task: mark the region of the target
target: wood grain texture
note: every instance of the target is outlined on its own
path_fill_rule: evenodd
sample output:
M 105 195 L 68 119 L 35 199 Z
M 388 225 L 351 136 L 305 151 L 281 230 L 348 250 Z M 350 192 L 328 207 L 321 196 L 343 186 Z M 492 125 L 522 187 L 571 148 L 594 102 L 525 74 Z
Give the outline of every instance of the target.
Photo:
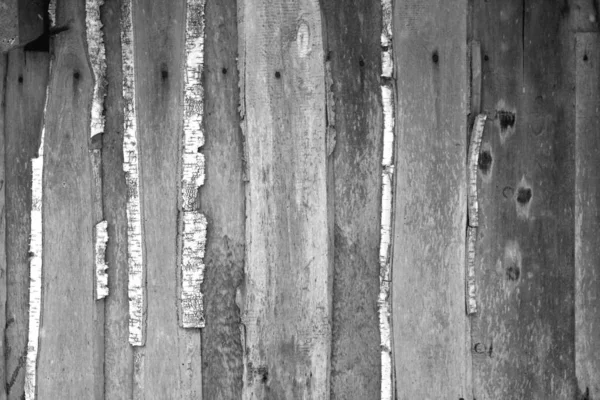
M 127 218 L 126 214 L 127 190 L 123 168 L 123 110 L 121 49 L 120 36 L 120 10 L 121 2 L 117 0 L 105 0 L 105 4 L 101 10 L 101 19 L 104 26 L 104 36 L 107 66 L 106 72 L 107 88 L 105 103 L 106 120 L 102 143 L 103 199 L 103 214 L 108 223 L 108 231 L 109 239 L 106 252 L 110 293 L 105 302 L 105 400 L 131 400 L 133 391 L 133 351 L 128 341 L 129 331 L 128 278 L 127 249 Z
M 473 321 L 474 398 L 481 399 L 514 398 L 541 399 L 575 399 L 574 336 L 574 180 L 574 43 L 571 25 L 572 12 L 562 2 L 520 1 L 475 2 L 473 19 L 474 39 L 480 40 L 484 57 L 482 95 L 482 108 L 491 118 L 486 126 L 479 163 L 480 217 L 476 255 L 479 314 Z
M 45 15 L 45 0 L 0 0 L 0 31 L 0 53 L 5 52 L 17 46 L 23 46 L 37 38 L 44 33 L 45 24 L 46 20 Z
M 32 172 L 31 159 L 36 157 L 39 149 L 49 68 L 49 53 L 25 52 L 21 49 L 15 49 L 8 53 L 8 66 L 6 78 L 5 104 L 6 116 L 4 131 L 6 150 L 5 169 L 6 177 L 6 230 L 11 233 L 6 237 L 7 262 L 6 269 L 7 288 L 5 341 L 6 347 L 6 388 L 9 399 L 21 399 L 24 395 L 25 373 L 29 319 L 29 250 L 31 223 L 32 197 Z
M 578 33 L 576 37 L 576 142 L 575 155 L 576 159 L 575 204 L 575 287 L 576 371 L 579 394 L 590 399 L 600 398 L 600 267 L 600 224 L 598 218 L 600 210 L 600 182 L 598 178 L 597 169 L 600 164 L 600 33 L 593 33 Z
M 331 399 L 375 399 L 381 396 L 381 357 L 378 310 L 379 284 L 379 256 L 381 208 L 381 162 L 383 135 L 380 79 L 381 69 L 381 3 L 372 1 L 359 1 L 355 2 L 333 1 L 324 3 L 324 14 L 327 57 L 331 80 L 326 90 L 331 91 L 333 104 L 328 104 L 328 125 L 335 133 L 335 146 L 331 155 L 332 163 L 334 202 L 334 254 L 331 381 Z
M 397 4 L 394 10 L 394 59 L 397 82 L 397 109 L 396 128 L 397 152 L 392 287 L 393 335 L 397 399 L 432 398 L 469 398 L 467 348 L 466 350 L 468 320 L 465 314 L 465 239 L 467 200 L 466 138 L 467 96 L 466 20 L 467 4 L 465 0 L 451 3 L 437 0 L 415 1 Z
M 42 218 L 43 224 L 42 298 L 37 375 L 37 398 L 102 398 L 104 377 L 98 367 L 103 361 L 102 339 L 97 336 L 102 330 L 102 316 L 98 314 L 93 291 L 94 283 L 94 266 L 92 233 L 95 220 L 93 205 L 94 187 L 89 149 L 90 133 L 90 112 L 94 77 L 87 59 L 85 37 L 85 2 L 65 0 L 57 4 L 57 26 L 69 22 L 69 30 L 57 36 L 54 43 L 54 58 L 45 121 Z
M 320 4 L 316 0 L 272 2 L 261 0 L 248 0 L 241 3 L 240 26 L 242 45 L 240 52 L 246 56 L 241 59 L 245 110 L 244 126 L 248 149 L 248 169 L 249 187 L 246 206 L 247 223 L 245 286 L 241 292 L 242 304 L 242 321 L 245 326 L 244 399 L 329 398 L 329 371 L 331 335 L 331 269 L 332 264 L 328 220 L 327 166 L 324 55 Z
M 6 195 L 5 191 L 6 185 L 6 176 L 5 167 L 6 157 L 5 120 L 5 108 L 6 100 L 5 96 L 7 65 L 7 56 L 0 54 L 0 183 L 0 285 L 0 337 L 5 338 L 6 318 L 7 284 L 6 279 L 7 264 L 6 243 Z M 6 400 L 6 347 L 5 340 L 0 340 L 0 400 Z
M 202 331 L 202 350 L 203 398 L 208 399 L 241 399 L 243 366 L 240 330 L 240 311 L 236 304 L 236 290 L 243 278 L 245 247 L 245 188 L 242 175 L 243 141 L 237 108 L 239 103 L 238 74 L 236 63 L 238 42 L 237 33 L 237 9 L 235 0 L 207 1 L 205 11 L 206 31 L 204 47 L 205 56 L 204 73 L 204 128 L 206 140 L 203 150 L 206 161 L 205 167 L 206 179 L 204 186 L 200 189 L 199 208 L 205 214 L 209 224 L 205 257 L 205 276 L 202 291 L 204 295 L 204 311 L 206 323 Z
M 199 398 L 201 394 L 201 373 L 200 334 L 198 330 L 186 330 L 179 327 L 177 316 L 177 243 L 178 209 L 180 147 L 183 129 L 183 68 L 185 13 L 185 0 L 169 1 L 137 0 L 133 2 L 134 12 L 134 30 L 135 46 L 137 124 L 140 154 L 141 210 L 144 223 L 144 234 L 147 288 L 147 330 L 145 347 L 136 348 L 134 358 L 134 398 L 153 399 L 180 399 Z

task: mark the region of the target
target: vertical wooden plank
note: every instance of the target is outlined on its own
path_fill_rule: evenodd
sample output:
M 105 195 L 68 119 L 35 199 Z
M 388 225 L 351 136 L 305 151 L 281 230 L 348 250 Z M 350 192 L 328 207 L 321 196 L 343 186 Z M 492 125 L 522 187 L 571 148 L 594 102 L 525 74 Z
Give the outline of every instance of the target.
M 573 37 L 570 25 L 572 15 L 562 2 L 539 1 L 475 2 L 474 38 L 481 41 L 484 57 L 482 98 L 483 108 L 491 117 L 485 129 L 479 165 L 480 224 L 476 249 L 476 275 L 480 313 L 473 321 L 474 398 L 508 398 L 546 399 L 551 398 L 575 398 L 574 349 L 574 198 L 574 78 Z
M 9 233 L 6 238 L 7 263 L 6 270 L 7 288 L 5 341 L 6 345 L 6 389 L 9 399 L 20 399 L 24 397 L 25 373 L 25 363 L 27 355 L 29 316 L 29 273 L 32 200 L 32 169 L 31 160 L 36 157 L 39 149 L 49 68 L 49 53 L 25 52 L 21 49 L 14 49 L 8 55 L 8 67 L 6 79 L 6 113 L 5 130 L 6 156 L 6 228 Z
M 93 212 L 93 181 L 89 149 L 91 103 L 94 78 L 87 57 L 85 38 L 85 1 L 65 0 L 57 4 L 56 25 L 69 24 L 69 29 L 56 37 L 54 44 L 54 58 L 45 121 L 42 222 L 43 226 L 42 299 L 40 329 L 40 340 L 37 369 L 37 398 L 100 398 L 103 392 L 103 377 L 97 370 L 98 358 L 103 356 L 96 333 L 103 328 L 99 324 L 94 294 L 94 269 L 92 231 L 95 224 Z
M 134 384 L 134 398 L 155 399 L 185 399 L 201 397 L 201 360 L 199 331 L 180 328 L 177 317 L 177 243 L 178 211 L 180 150 L 183 127 L 183 88 L 185 9 L 186 4 L 184 0 L 170 1 L 137 0 L 133 2 L 134 11 L 133 15 L 135 46 L 137 123 L 140 154 L 139 160 L 141 197 L 147 285 L 147 328 L 145 346 L 135 349 Z
M 393 335 L 397 393 L 398 399 L 429 398 L 470 398 L 467 379 L 467 319 L 464 307 L 466 203 L 466 118 L 468 111 L 467 101 L 466 26 L 467 4 L 465 0 L 451 3 L 437 0 L 421 1 L 412 0 L 397 4 L 394 10 L 394 61 L 397 73 L 397 116 L 396 120 L 397 150 L 392 298 L 393 304 Z
M 129 343 L 128 271 L 127 256 L 127 217 L 126 213 L 127 189 L 123 167 L 123 99 L 122 84 L 123 80 L 120 36 L 121 0 L 106 0 L 102 12 L 102 22 L 104 26 L 104 35 L 106 50 L 106 61 L 107 93 L 105 101 L 106 120 L 102 146 L 103 192 L 103 209 L 104 217 L 108 223 L 108 231 L 109 239 L 107 249 L 108 277 L 110 294 L 105 301 L 105 400 L 131 400 L 133 395 L 133 351 Z
M 248 151 L 247 237 L 245 286 L 242 292 L 242 322 L 245 326 L 244 399 L 291 398 L 329 399 L 329 371 L 331 332 L 331 276 L 332 259 L 328 215 L 326 128 L 325 101 L 325 77 L 321 12 L 318 1 L 308 0 L 297 2 L 288 0 L 275 4 L 262 0 L 248 0 L 240 3 L 241 39 L 242 108 Z
M 7 66 L 7 55 L 0 55 L 0 337 L 5 338 L 6 318 L 7 284 L 6 279 L 7 264 L 6 243 L 6 197 L 5 193 L 6 183 L 6 179 L 5 164 L 6 160 L 5 145 L 6 141 L 5 136 L 5 107 L 6 101 L 5 94 Z M 0 340 L 0 400 L 6 400 L 6 349 L 5 340 Z
M 239 328 L 240 312 L 236 304 L 236 288 L 242 283 L 245 249 L 245 188 L 242 175 L 243 142 L 238 111 L 239 100 L 238 73 L 236 62 L 238 44 L 237 29 L 237 9 L 235 0 L 207 1 L 205 12 L 206 29 L 204 50 L 205 54 L 204 84 L 205 102 L 204 122 L 206 141 L 203 150 L 206 160 L 205 169 L 207 179 L 199 195 L 200 208 L 206 215 L 209 226 L 206 246 L 204 283 L 201 290 L 204 296 L 206 326 L 202 331 L 202 350 L 203 398 L 208 399 L 241 399 L 242 383 L 242 346 Z
M 576 37 L 576 156 L 575 205 L 575 269 L 576 371 L 579 395 L 591 399 L 600 398 L 600 268 L 600 224 L 598 218 L 600 210 L 600 183 L 598 178 L 597 169 L 600 164 L 600 37 L 598 32 L 591 33 L 578 33 Z
M 332 163 L 334 179 L 333 185 L 335 214 L 332 334 L 331 399 L 375 399 L 381 397 L 381 354 L 378 311 L 379 285 L 379 256 L 381 209 L 381 160 L 383 137 L 380 78 L 381 70 L 381 3 L 372 1 L 360 1 L 348 3 L 341 0 L 324 3 L 324 13 L 327 56 L 327 90 L 332 92 L 327 105 L 328 142 L 332 144 L 327 151 Z

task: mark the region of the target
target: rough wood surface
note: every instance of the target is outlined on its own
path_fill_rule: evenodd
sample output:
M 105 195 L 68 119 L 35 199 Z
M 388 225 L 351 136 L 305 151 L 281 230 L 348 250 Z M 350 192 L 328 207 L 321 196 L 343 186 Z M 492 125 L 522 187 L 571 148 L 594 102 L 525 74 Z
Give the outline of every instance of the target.
M 186 330 L 179 327 L 177 309 L 177 245 L 178 208 L 180 151 L 183 128 L 183 117 L 185 0 L 135 0 L 133 18 L 135 61 L 137 124 L 140 154 L 139 158 L 141 190 L 140 196 L 146 259 L 147 299 L 147 329 L 145 347 L 137 348 L 134 363 L 134 398 L 155 399 L 180 399 L 199 398 L 201 394 L 201 371 L 200 334 L 198 330 Z
M 394 10 L 394 60 L 397 79 L 396 159 L 395 226 L 393 249 L 392 297 L 393 317 L 393 335 L 397 399 L 432 398 L 469 398 L 467 348 L 467 320 L 464 303 L 465 263 L 465 237 L 467 201 L 466 137 L 467 95 L 466 20 L 467 2 L 463 0 L 456 2 L 411 0 L 397 5 Z
M 6 143 L 4 125 L 5 127 L 5 107 L 6 101 L 5 94 L 7 66 L 7 56 L 0 53 L 0 337 L 5 338 L 6 318 L 7 282 L 6 281 L 7 262 L 6 251 L 6 199 L 5 195 L 6 181 L 5 164 L 6 158 L 5 145 Z M 6 347 L 5 340 L 0 340 L 0 400 L 6 400 Z
M 209 225 L 207 236 L 205 263 L 205 277 L 203 287 L 206 325 L 202 330 L 202 350 L 203 398 L 241 400 L 242 380 L 242 347 L 240 333 L 240 311 L 236 304 L 236 289 L 242 282 L 245 250 L 245 190 L 242 173 L 243 139 L 241 133 L 238 111 L 239 98 L 238 73 L 236 62 L 238 42 L 237 33 L 237 12 L 235 0 L 207 1 L 205 11 L 206 31 L 204 49 L 205 54 L 204 85 L 205 89 L 204 128 L 207 135 L 203 151 L 206 161 L 205 170 L 207 179 L 199 195 L 200 208 L 206 215 Z
M 245 287 L 241 290 L 242 320 L 245 327 L 244 399 L 291 398 L 329 399 L 329 369 L 331 345 L 331 277 L 332 259 L 328 216 L 325 80 L 322 23 L 319 2 L 314 0 L 298 2 L 287 0 L 276 5 L 264 0 L 249 0 L 241 2 L 240 31 L 242 44 L 240 48 L 244 114 L 244 126 L 248 149 L 247 237 Z
M 7 51 L 17 46 L 23 46 L 37 38 L 44 33 L 45 23 L 45 1 L 41 0 L 0 0 L 0 53 Z
M 600 210 L 600 183 L 597 172 L 600 161 L 600 33 L 577 33 L 576 40 L 576 141 L 575 155 L 576 159 L 575 204 L 575 287 L 576 371 L 579 394 L 590 399 L 600 398 L 600 268 L 600 224 L 598 218 Z
M 43 115 L 48 79 L 49 53 L 25 52 L 21 49 L 15 49 L 8 53 L 8 69 L 6 77 L 5 107 L 6 113 L 5 129 L 6 157 L 6 230 L 11 233 L 6 237 L 7 262 L 6 269 L 7 289 L 5 342 L 6 346 L 6 388 L 9 399 L 22 399 L 24 394 L 29 318 L 29 272 L 32 199 L 32 169 L 31 160 L 36 157 L 40 144 Z
M 37 398 L 101 398 L 103 391 L 103 376 L 97 365 L 102 364 L 103 350 L 99 346 L 98 332 L 102 332 L 102 316 L 98 315 L 94 295 L 94 267 L 92 234 L 94 225 L 93 196 L 93 180 L 89 150 L 90 132 L 90 114 L 93 86 L 93 77 L 86 51 L 85 34 L 85 2 L 65 0 L 57 4 L 56 25 L 69 23 L 69 30 L 56 36 L 54 44 L 54 58 L 45 121 L 43 190 L 44 196 L 43 210 L 42 303 L 37 373 Z
M 483 58 L 482 110 L 492 117 L 486 126 L 479 163 L 479 180 L 480 221 L 476 251 L 477 281 L 479 313 L 473 320 L 473 351 L 474 397 L 478 399 L 516 398 L 531 399 L 575 399 L 574 336 L 574 188 L 575 177 L 574 170 L 574 40 L 570 25 L 572 11 L 561 2 L 515 0 L 500 2 L 474 2 L 473 37 L 481 42 Z
M 105 400 L 131 400 L 133 391 L 133 351 L 128 341 L 129 308 L 128 303 L 127 226 L 126 206 L 127 190 L 123 168 L 123 119 L 122 76 L 120 30 L 121 0 L 105 0 L 105 4 L 101 10 L 102 22 L 104 26 L 104 39 L 106 47 L 107 75 L 107 87 L 105 103 L 106 120 L 102 143 L 103 201 L 103 213 L 108 225 L 109 239 L 106 251 L 106 259 L 109 266 L 108 277 L 110 284 L 110 294 L 105 301 Z
M 331 399 L 375 399 L 381 396 L 381 353 L 378 308 L 380 285 L 379 276 L 380 270 L 379 257 L 381 209 L 381 159 L 383 139 L 383 118 L 380 83 L 381 65 L 381 2 L 367 0 L 349 3 L 341 1 L 324 2 L 324 15 L 328 71 L 331 75 L 326 90 L 331 91 L 327 106 L 328 129 L 335 133 L 335 144 L 331 156 L 333 180 L 327 183 L 333 186 L 334 227 L 333 324 L 332 328 Z

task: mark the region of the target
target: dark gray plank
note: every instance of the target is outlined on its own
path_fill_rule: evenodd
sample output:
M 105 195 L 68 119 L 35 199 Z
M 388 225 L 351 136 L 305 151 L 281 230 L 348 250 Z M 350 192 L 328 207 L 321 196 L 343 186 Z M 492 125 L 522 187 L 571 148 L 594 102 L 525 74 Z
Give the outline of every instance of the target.
M 0 337 L 5 337 L 7 288 L 6 277 L 7 263 L 6 252 L 6 195 L 5 193 L 6 183 L 5 163 L 6 159 L 5 146 L 6 141 L 4 128 L 5 124 L 5 94 L 7 66 L 7 56 L 0 54 Z M 6 400 L 6 346 L 3 339 L 0 343 L 0 400 Z

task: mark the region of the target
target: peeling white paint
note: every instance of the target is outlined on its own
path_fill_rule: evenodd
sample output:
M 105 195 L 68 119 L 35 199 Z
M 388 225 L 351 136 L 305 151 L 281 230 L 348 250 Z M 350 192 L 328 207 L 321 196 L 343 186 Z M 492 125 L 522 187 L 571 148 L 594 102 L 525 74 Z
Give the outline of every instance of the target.
M 467 227 L 467 275 L 466 296 L 467 302 L 466 306 L 468 316 L 477 313 L 476 292 L 475 269 L 475 252 L 477 236 L 477 227 Z
M 134 346 L 141 346 L 145 345 L 146 321 L 146 294 L 145 269 L 142 236 L 143 227 L 141 218 L 138 150 L 136 120 L 135 87 L 134 58 L 134 40 L 132 6 L 132 0 L 123 0 L 121 11 L 121 34 L 123 69 L 124 126 L 124 139 L 123 143 L 124 159 L 123 167 L 128 188 L 127 204 L 128 236 L 128 263 L 129 327 L 129 343 Z
M 381 0 L 383 23 L 381 37 L 381 56 L 382 64 L 381 89 L 383 108 L 383 146 L 382 165 L 383 169 L 382 184 L 382 202 L 380 256 L 380 278 L 379 317 L 381 341 L 381 400 L 392 400 L 394 391 L 391 330 L 391 301 L 390 297 L 391 275 L 391 237 L 393 202 L 394 144 L 394 98 L 393 75 L 392 30 L 392 0 Z
M 473 227 L 477 227 L 479 222 L 478 215 L 477 183 L 479 155 L 482 138 L 485 124 L 487 117 L 485 114 L 479 114 L 475 119 L 471 136 L 471 141 L 469 149 L 468 190 L 468 216 L 469 226 Z
M 95 225 L 95 256 L 96 278 L 96 299 L 98 300 L 107 297 L 109 293 L 107 272 L 108 266 L 106 262 L 106 248 L 108 240 L 107 221 L 102 221 Z
M 94 76 L 94 85 L 91 115 L 91 136 L 104 133 L 104 100 L 106 93 L 106 65 L 104 39 L 100 17 L 100 7 L 104 4 L 104 0 L 86 0 L 86 33 L 88 49 L 88 55 Z
M 200 152 L 205 140 L 202 128 L 204 105 L 204 89 L 202 83 L 202 79 L 204 56 L 204 12 L 205 0 L 187 0 L 185 48 L 185 57 L 184 128 L 181 190 L 182 194 L 181 206 L 183 215 L 181 249 L 180 325 L 184 328 L 204 328 L 204 320 L 201 287 L 204 275 L 204 267 L 203 263 L 207 224 L 206 217 L 194 209 L 199 187 L 204 184 L 205 175 L 204 164 L 204 156 Z

